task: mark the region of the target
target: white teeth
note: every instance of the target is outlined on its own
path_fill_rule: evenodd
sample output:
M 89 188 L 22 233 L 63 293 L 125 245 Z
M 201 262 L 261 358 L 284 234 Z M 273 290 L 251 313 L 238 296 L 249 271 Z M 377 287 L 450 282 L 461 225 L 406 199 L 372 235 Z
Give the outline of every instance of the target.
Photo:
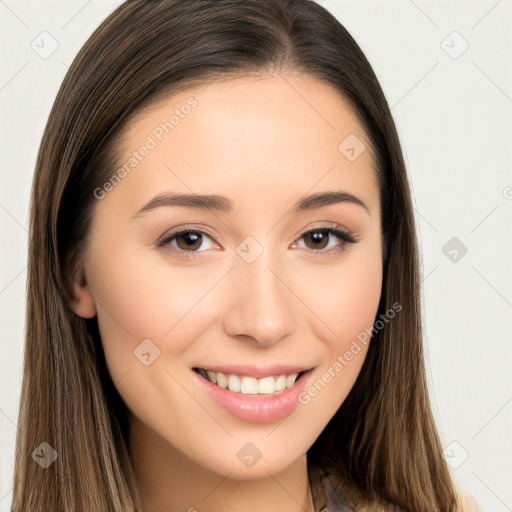
M 292 374 L 287 377 L 286 378 L 286 387 L 288 388 L 292 387 L 296 379 L 298 374 L 296 373 L 294 374 Z
M 268 377 L 262 378 L 257 381 L 258 383 L 258 393 L 261 394 L 271 394 L 275 392 L 275 382 L 274 377 L 270 376 Z
M 209 370 L 201 370 L 202 375 L 206 377 L 212 382 L 223 388 L 227 388 L 231 391 L 247 395 L 254 395 L 258 394 L 271 395 L 282 391 L 287 388 L 291 388 L 297 379 L 298 373 L 287 375 L 283 374 L 276 376 L 269 376 L 258 379 L 246 376 L 242 377 L 232 374 L 226 375 L 221 372 L 217 372 Z
M 240 379 L 236 376 L 232 374 L 228 376 L 228 386 L 230 391 L 239 392 L 240 392 L 241 388 L 241 383 Z
M 281 374 L 275 382 L 275 391 L 281 391 L 285 389 L 286 387 L 286 376 Z
M 230 376 L 240 382 L 240 389 L 241 393 L 246 394 L 252 394 L 250 395 L 258 394 L 259 390 L 258 379 L 251 377 L 244 377 L 240 380 L 234 376 Z
M 219 373 L 216 374 L 216 384 L 221 387 L 223 388 L 227 388 L 228 386 L 228 384 L 227 377 L 223 374 L 219 372 Z

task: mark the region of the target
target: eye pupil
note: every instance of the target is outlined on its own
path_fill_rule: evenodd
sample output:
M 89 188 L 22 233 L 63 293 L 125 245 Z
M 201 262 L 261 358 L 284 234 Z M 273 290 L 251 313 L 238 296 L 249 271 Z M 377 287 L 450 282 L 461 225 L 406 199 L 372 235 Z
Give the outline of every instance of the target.
M 328 232 L 324 230 L 322 231 L 315 231 L 310 233 L 306 235 L 306 240 L 310 239 L 313 240 L 315 249 L 318 249 L 319 247 L 318 243 L 320 242 L 321 243 L 328 240 Z M 325 247 L 326 246 L 325 242 L 324 244 L 321 248 Z
M 176 238 L 177 245 L 182 249 L 188 249 L 192 248 L 195 249 L 200 247 L 202 238 L 200 234 L 192 232 L 184 232 L 184 233 L 177 235 Z M 185 246 L 181 247 L 179 241 L 181 240 L 185 240 Z M 198 247 L 193 247 L 195 243 Z

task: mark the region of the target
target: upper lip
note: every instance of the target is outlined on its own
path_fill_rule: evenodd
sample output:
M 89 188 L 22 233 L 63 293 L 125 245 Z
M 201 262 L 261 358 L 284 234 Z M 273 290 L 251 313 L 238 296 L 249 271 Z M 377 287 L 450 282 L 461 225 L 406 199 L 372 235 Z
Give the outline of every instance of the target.
M 220 372 L 226 375 L 233 374 L 243 376 L 251 376 L 257 378 L 282 374 L 289 375 L 295 373 L 300 373 L 312 369 L 312 367 L 296 366 L 288 364 L 278 363 L 270 365 L 262 366 L 251 364 L 211 364 L 196 366 L 193 369 L 200 369 Z

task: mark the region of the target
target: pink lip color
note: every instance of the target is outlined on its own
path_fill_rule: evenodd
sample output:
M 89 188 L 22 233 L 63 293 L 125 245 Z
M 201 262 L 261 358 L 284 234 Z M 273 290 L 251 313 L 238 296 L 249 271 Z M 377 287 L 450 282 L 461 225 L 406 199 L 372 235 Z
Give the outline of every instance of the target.
M 201 386 L 203 386 L 208 395 L 222 405 L 234 416 L 247 421 L 261 423 L 275 421 L 283 418 L 289 415 L 299 403 L 298 398 L 299 394 L 304 390 L 311 374 L 313 370 L 309 370 L 290 388 L 285 390 L 280 394 L 275 396 L 253 395 L 242 395 L 216 385 L 203 377 L 193 370 L 193 373 Z

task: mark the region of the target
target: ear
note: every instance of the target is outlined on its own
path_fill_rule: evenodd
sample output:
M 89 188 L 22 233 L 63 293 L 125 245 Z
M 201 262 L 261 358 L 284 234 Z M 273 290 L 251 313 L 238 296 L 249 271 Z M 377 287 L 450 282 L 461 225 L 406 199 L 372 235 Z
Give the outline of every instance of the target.
M 77 270 L 73 277 L 73 288 L 74 298 L 70 306 L 73 311 L 79 316 L 83 318 L 92 318 L 97 314 L 94 299 L 88 287 L 84 270 L 81 265 Z

